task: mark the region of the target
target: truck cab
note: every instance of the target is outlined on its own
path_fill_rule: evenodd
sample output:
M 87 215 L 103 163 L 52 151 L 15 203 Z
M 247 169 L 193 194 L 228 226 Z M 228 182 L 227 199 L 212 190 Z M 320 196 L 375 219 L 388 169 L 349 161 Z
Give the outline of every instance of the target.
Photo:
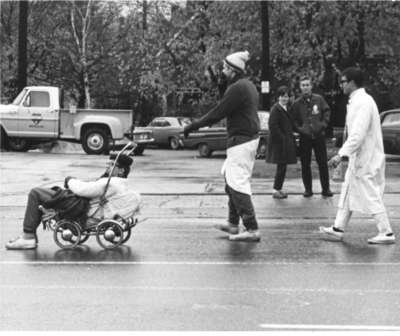
M 1 111 L 1 124 L 9 136 L 40 138 L 42 137 L 49 138 L 58 138 L 58 111 L 60 107 L 59 102 L 59 89 L 55 87 L 42 87 L 25 87 L 10 105 L 2 106 Z

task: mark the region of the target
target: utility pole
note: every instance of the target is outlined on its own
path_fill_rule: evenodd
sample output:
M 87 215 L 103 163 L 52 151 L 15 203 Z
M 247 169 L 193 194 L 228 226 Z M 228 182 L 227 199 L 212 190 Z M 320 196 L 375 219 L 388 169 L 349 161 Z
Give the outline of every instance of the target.
M 262 54 L 261 61 L 262 65 L 261 80 L 261 86 L 262 108 L 263 110 L 268 111 L 270 108 L 270 85 L 272 77 L 271 73 L 270 64 L 270 52 L 269 29 L 269 20 L 268 5 L 268 1 L 264 0 L 261 3 L 261 14 L 262 48 Z
M 18 40 L 18 75 L 17 80 L 18 92 L 22 91 L 22 90 L 27 84 L 27 31 L 28 19 L 27 21 L 28 15 L 28 1 L 19 1 L 19 17 Z
M 142 17 L 142 28 L 143 38 L 145 38 L 145 34 L 147 30 L 147 15 L 148 7 L 147 0 L 143 0 L 142 7 L 142 12 L 143 10 Z

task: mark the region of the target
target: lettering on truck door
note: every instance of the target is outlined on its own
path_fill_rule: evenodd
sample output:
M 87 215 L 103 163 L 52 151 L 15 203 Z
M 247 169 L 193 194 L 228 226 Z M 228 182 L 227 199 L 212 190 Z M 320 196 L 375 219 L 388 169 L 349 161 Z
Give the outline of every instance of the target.
M 19 124 L 19 132 L 21 136 L 32 137 L 46 137 L 53 138 L 57 137 L 57 111 L 50 105 L 50 94 L 46 91 L 36 91 L 32 90 L 27 95 L 19 108 L 19 115 L 20 119 Z

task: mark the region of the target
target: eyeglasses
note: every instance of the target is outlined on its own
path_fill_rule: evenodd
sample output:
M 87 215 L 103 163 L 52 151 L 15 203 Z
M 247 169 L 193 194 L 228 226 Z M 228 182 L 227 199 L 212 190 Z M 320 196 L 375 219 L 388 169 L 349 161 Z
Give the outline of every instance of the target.
M 345 83 L 348 83 L 348 80 L 341 80 L 340 83 L 341 85 Z

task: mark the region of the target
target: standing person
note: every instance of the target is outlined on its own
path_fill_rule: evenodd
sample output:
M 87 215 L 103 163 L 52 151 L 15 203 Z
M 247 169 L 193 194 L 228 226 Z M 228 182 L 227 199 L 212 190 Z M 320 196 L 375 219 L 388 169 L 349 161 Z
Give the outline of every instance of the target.
M 297 162 L 296 151 L 296 145 L 293 130 L 293 121 L 291 115 L 288 111 L 289 93 L 288 87 L 282 86 L 277 89 L 278 102 L 272 106 L 268 123 L 269 125 L 269 138 L 267 151 L 266 162 L 276 164 L 276 171 L 273 188 L 274 190 L 272 197 L 278 199 L 282 199 L 287 198 L 287 193 L 283 192 L 282 188 L 286 174 L 287 164 L 294 164 Z
M 185 138 L 192 131 L 204 126 L 211 125 L 226 117 L 227 121 L 227 156 L 221 171 L 225 178 L 226 185 L 225 190 L 229 198 L 229 210 L 228 223 L 216 226 L 220 230 L 230 233 L 229 240 L 236 241 L 260 241 L 260 235 L 251 196 L 251 189 L 250 180 L 256 156 L 259 140 L 260 123 L 257 112 L 259 96 L 254 84 L 244 77 L 245 65 L 249 58 L 249 51 L 232 53 L 226 57 L 223 63 L 223 73 L 228 81 L 228 86 L 219 104 L 199 120 L 185 127 L 184 132 Z M 239 233 L 239 223 L 240 217 L 246 230 Z
M 392 230 L 383 201 L 383 197 L 385 182 L 385 158 L 379 114 L 376 103 L 363 87 L 363 75 L 360 69 L 352 67 L 343 71 L 340 82 L 344 92 L 350 99 L 347 107 L 346 126 L 348 135 L 346 140 L 336 156 L 329 161 L 330 165 L 336 167 L 343 158 L 348 158 L 348 167 L 342 187 L 339 202 L 339 207 L 334 224 L 330 227 L 320 227 L 320 231 L 327 235 L 342 239 L 346 227 L 351 217 L 353 210 L 372 215 L 378 227 L 378 235 L 367 240 L 371 244 L 386 244 L 395 242 L 395 237 Z
M 309 76 L 304 76 L 300 78 L 300 89 L 302 93 L 300 97 L 296 99 L 292 107 L 292 111 L 295 124 L 295 130 L 299 132 L 300 136 L 300 154 L 302 173 L 302 178 L 305 189 L 303 196 L 309 197 L 313 196 L 312 183 L 311 161 L 312 151 L 313 149 L 318 166 L 323 197 L 332 197 L 333 193 L 330 190 L 329 175 L 327 161 L 327 152 L 325 140 L 325 131 L 330 119 L 330 108 L 322 96 L 312 93 L 312 84 Z

